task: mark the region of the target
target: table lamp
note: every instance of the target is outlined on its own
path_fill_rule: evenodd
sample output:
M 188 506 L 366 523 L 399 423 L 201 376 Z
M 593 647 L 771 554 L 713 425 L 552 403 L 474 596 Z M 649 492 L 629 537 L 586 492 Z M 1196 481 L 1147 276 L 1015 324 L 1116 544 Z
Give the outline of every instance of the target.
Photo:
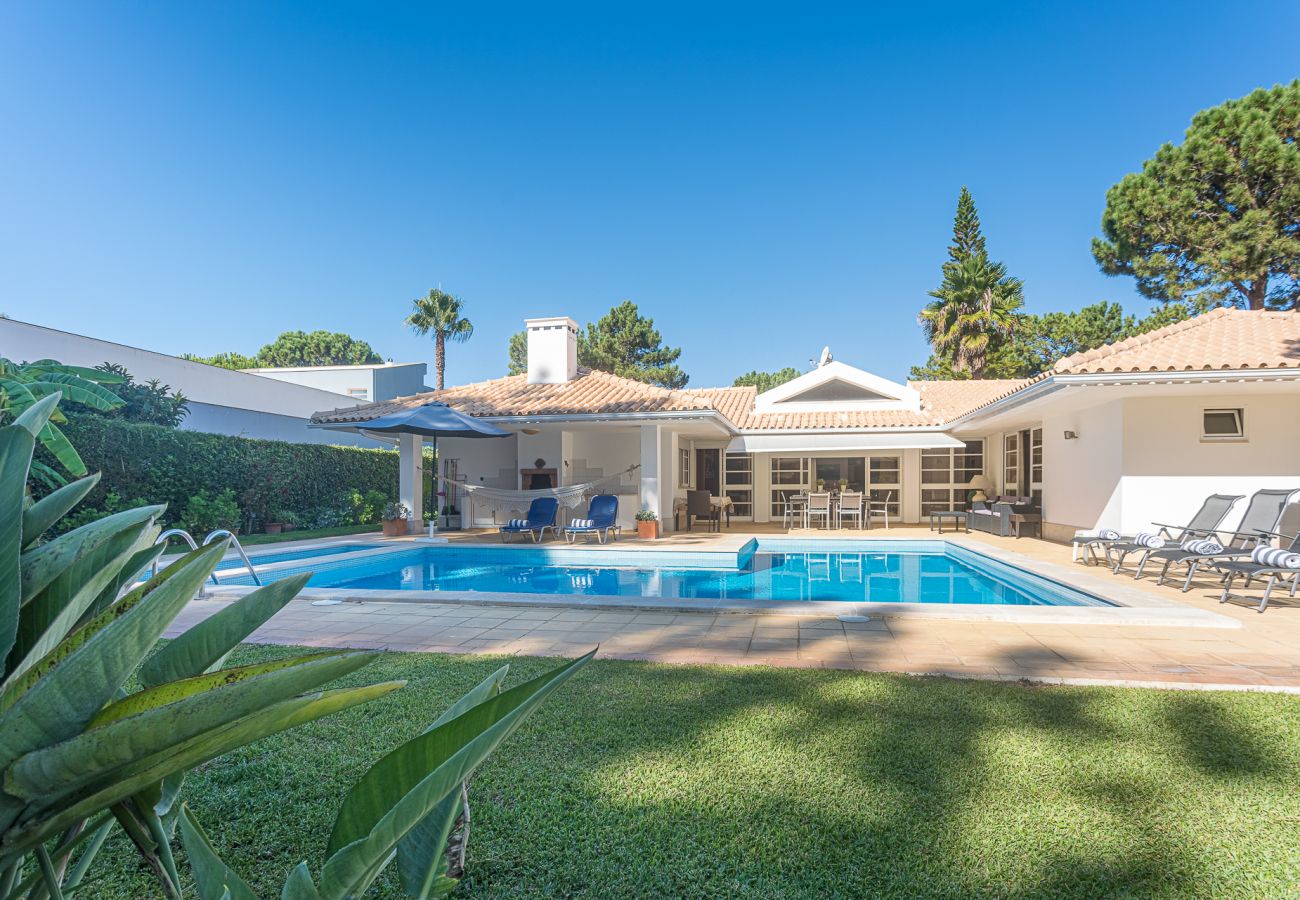
M 992 489 L 993 485 L 988 477 L 982 474 L 979 474 L 972 477 L 967 487 L 973 492 L 970 498 L 972 502 L 984 502 L 988 500 L 986 492 Z

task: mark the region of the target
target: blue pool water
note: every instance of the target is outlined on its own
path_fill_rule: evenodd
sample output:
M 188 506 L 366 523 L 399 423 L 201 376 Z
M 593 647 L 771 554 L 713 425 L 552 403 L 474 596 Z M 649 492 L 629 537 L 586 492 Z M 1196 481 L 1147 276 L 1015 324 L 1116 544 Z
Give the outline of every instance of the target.
M 821 601 L 991 605 L 1110 606 L 1106 601 L 967 549 L 941 541 L 873 541 L 822 543 L 811 541 L 771 540 L 752 542 L 739 553 L 586 551 L 566 548 L 423 547 L 264 573 L 265 580 L 313 570 L 310 587 L 392 591 L 414 590 L 755 601 Z
M 345 543 L 328 546 L 305 549 L 258 552 L 254 550 L 246 550 L 254 567 L 276 563 L 354 552 L 360 550 L 373 549 L 377 545 L 353 543 Z M 224 558 L 216 567 L 219 570 L 243 567 L 243 561 L 237 556 Z

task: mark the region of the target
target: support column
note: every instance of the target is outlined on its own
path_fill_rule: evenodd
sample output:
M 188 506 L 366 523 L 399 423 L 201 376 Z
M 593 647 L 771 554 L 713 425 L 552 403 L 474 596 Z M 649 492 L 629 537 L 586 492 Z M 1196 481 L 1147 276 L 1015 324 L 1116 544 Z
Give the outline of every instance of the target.
M 407 533 L 419 533 L 423 526 L 423 495 L 422 436 L 403 433 L 399 435 L 399 500 L 410 512 Z
M 671 472 L 665 473 L 661 461 L 661 427 L 653 422 L 640 425 L 640 455 L 638 511 L 648 509 L 658 512 L 663 529 L 662 496 L 665 491 L 671 496 Z

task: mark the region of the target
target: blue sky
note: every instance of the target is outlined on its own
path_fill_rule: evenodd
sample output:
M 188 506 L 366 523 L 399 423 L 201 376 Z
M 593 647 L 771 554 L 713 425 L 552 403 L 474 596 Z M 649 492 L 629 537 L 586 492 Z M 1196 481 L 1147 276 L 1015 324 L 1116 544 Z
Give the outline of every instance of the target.
M 1029 311 L 1074 308 L 1105 298 L 1145 311 L 1128 280 L 1102 277 L 1089 254 L 1109 186 L 1183 131 L 1196 110 L 1296 76 L 1300 4 L 1272 4 L 906 5 L 475 5 L 16 2 L 0 6 L 0 313 L 166 352 L 253 351 L 286 328 L 347 330 L 396 360 L 432 360 L 432 346 L 402 327 L 411 299 L 437 284 L 464 297 L 476 336 L 448 353 L 449 383 L 502 375 L 507 337 L 528 316 L 568 314 L 585 324 L 626 298 L 653 316 L 697 386 L 725 383 L 749 368 L 803 367 L 827 343 L 838 358 L 896 379 L 927 354 L 914 317 L 938 279 L 959 186 L 972 188 L 993 254 L 1025 281 Z

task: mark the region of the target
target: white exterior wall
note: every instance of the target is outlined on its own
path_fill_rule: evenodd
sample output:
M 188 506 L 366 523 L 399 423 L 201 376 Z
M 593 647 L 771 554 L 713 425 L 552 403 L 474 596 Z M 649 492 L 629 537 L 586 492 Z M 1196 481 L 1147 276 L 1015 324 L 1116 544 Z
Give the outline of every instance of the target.
M 514 490 L 519 488 L 519 454 L 516 435 L 505 438 L 467 439 L 463 438 L 443 438 L 438 441 L 438 451 L 442 460 L 456 459 L 459 478 L 467 483 Z M 458 502 L 465 527 L 474 526 L 492 526 L 494 522 L 491 510 L 475 508 L 468 492 L 460 491 Z
M 395 449 L 395 444 L 378 442 L 351 432 L 312 428 L 308 427 L 306 419 L 250 410 L 218 406 L 190 401 L 189 413 L 180 426 L 181 430 L 301 443 L 353 446 L 371 448 Z
M 190 401 L 191 414 L 180 427 L 189 430 L 309 443 L 343 444 L 374 447 L 387 445 L 354 435 L 309 428 L 307 422 L 316 411 L 356 406 L 360 402 L 341 394 L 198 363 L 163 354 L 0 317 L 0 355 L 20 362 L 48 358 L 71 365 L 94 367 L 107 362 L 123 366 L 139 382 L 155 379 L 184 394 Z
M 614 474 L 638 463 L 640 458 L 639 431 L 629 428 L 610 428 L 602 431 L 584 430 L 569 432 L 570 444 L 565 483 L 583 483 Z M 610 484 L 603 492 L 616 494 L 619 498 L 619 523 L 627 529 L 634 529 L 639 499 L 639 472 L 626 476 L 616 485 Z
M 1213 396 L 1213 398 L 1133 399 L 1124 401 L 1124 462 L 1122 527 L 1128 530 L 1146 529 L 1154 522 L 1183 523 L 1198 509 L 1204 497 L 1212 493 L 1249 494 L 1262 488 L 1300 488 L 1300 407 L 1295 398 L 1276 394 Z M 1201 441 L 1202 413 L 1205 408 L 1243 407 L 1247 440 L 1241 442 Z M 1246 506 L 1246 500 L 1239 502 L 1224 524 L 1233 528 Z
M 1063 532 L 1055 536 L 1068 538 L 1075 530 L 1101 527 L 1122 530 L 1127 528 L 1123 514 L 1124 466 L 1124 400 L 1116 400 L 1067 416 L 1051 416 L 1043 418 L 1043 513 L 1045 523 L 1062 527 Z M 994 473 L 995 483 L 1002 484 L 1001 435 L 997 437 L 999 466 Z M 1078 439 L 1064 440 L 1065 430 L 1077 432 Z M 1044 535 L 1051 537 L 1051 529 L 1045 524 Z
M 1074 530 L 1104 527 L 1127 533 L 1152 529 L 1154 523 L 1182 524 L 1194 514 L 1206 496 L 1215 492 L 1248 495 L 1262 488 L 1300 488 L 1300 410 L 1294 398 L 1279 394 L 1244 394 L 1207 397 L 1159 397 L 1119 399 L 1067 415 L 1043 418 L 1045 535 L 1065 540 Z M 1201 441 L 1203 409 L 1240 407 L 1245 410 L 1247 441 Z M 1243 499 L 1224 523 L 1233 528 L 1246 507 Z M 1284 521 L 1284 528 L 1294 533 L 1296 510 Z M 1064 440 L 1066 429 L 1078 433 L 1078 439 Z

